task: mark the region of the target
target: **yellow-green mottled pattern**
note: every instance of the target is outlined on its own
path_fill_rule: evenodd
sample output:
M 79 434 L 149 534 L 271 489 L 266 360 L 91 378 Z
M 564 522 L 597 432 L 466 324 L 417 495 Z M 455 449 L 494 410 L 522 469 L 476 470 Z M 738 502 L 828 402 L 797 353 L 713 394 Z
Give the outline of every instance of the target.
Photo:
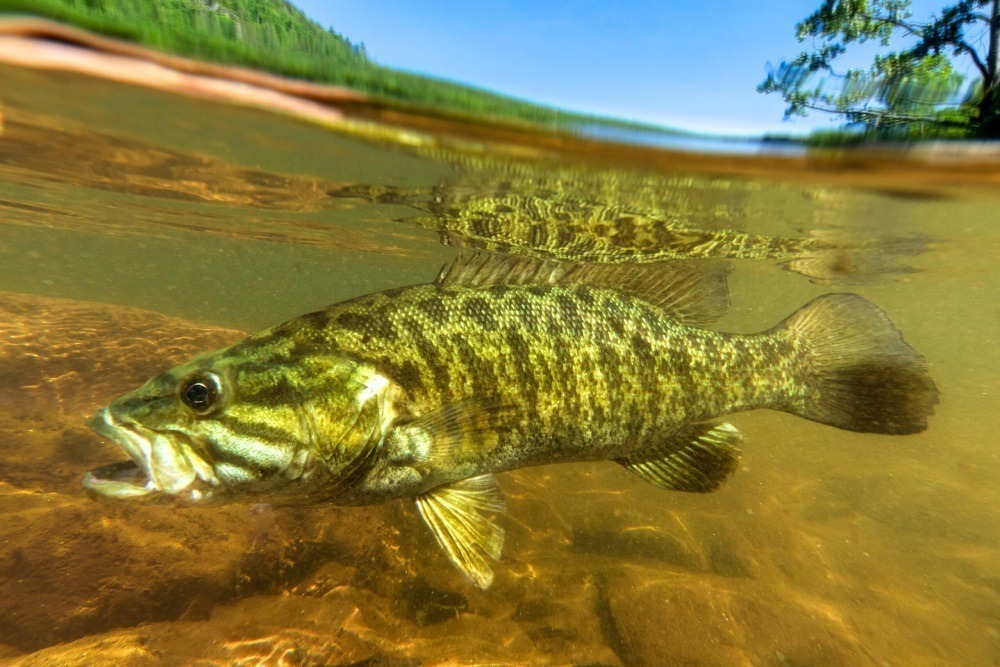
M 727 229 L 717 230 L 696 228 L 673 212 L 634 209 L 571 198 L 547 198 L 508 194 L 462 201 L 460 205 L 438 205 L 434 207 L 435 217 L 425 220 L 424 224 L 442 233 L 445 241 L 451 245 L 501 252 L 514 252 L 534 257 L 605 263 L 645 263 L 684 258 L 725 258 L 776 259 L 797 257 L 828 248 L 816 239 L 757 235 Z
M 806 364 L 790 335 L 781 331 L 751 336 L 734 336 L 681 326 L 642 300 L 587 286 L 496 285 L 477 287 L 432 284 L 373 294 L 303 316 L 255 336 L 227 351 L 227 358 L 239 362 L 240 381 L 253 387 L 239 399 L 264 411 L 291 388 L 300 395 L 344 391 L 342 378 L 327 380 L 314 360 L 342 354 L 389 378 L 402 391 L 392 410 L 404 419 L 424 414 L 465 399 L 484 399 L 512 409 L 495 448 L 468 451 L 455 460 L 440 462 L 427 480 L 437 483 L 476 474 L 547 462 L 615 458 L 639 451 L 663 430 L 741 409 L 760 407 L 794 408 L 795 401 L 804 401 Z
M 603 263 L 646 263 L 688 258 L 792 259 L 835 250 L 836 245 L 811 237 L 769 236 L 738 231 L 749 214 L 747 200 L 758 186 L 723 178 L 667 177 L 663 175 L 549 166 L 543 169 L 536 164 L 420 147 L 418 153 L 455 166 L 457 177 L 431 190 L 349 186 L 336 190 L 337 197 L 358 197 L 369 201 L 407 205 L 426 211 L 429 215 L 413 220 L 439 233 L 444 242 L 453 246 L 548 259 Z M 828 200 L 834 194 L 815 189 Z

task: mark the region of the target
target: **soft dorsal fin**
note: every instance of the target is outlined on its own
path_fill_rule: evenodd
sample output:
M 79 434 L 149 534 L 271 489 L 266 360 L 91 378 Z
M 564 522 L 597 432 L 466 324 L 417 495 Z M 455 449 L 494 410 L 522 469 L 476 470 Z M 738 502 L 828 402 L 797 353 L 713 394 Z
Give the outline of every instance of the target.
M 491 515 L 505 512 L 505 503 L 500 489 L 493 475 L 487 474 L 439 486 L 415 498 L 421 516 L 452 563 L 471 581 L 479 588 L 486 589 L 491 585 L 494 575 L 487 557 L 498 560 L 501 554 L 505 535 L 504 529 L 493 522 Z
M 724 423 L 701 423 L 690 425 L 657 441 L 645 452 L 617 460 L 624 466 L 647 481 L 668 490 L 702 493 L 716 491 L 735 471 L 740 461 L 742 436 L 732 424 Z
M 672 318 L 689 325 L 705 325 L 724 314 L 729 304 L 727 277 L 731 268 L 728 263 L 715 260 L 685 260 L 651 264 L 583 264 L 479 252 L 469 255 L 461 255 L 443 269 L 437 279 L 437 283 L 471 286 L 484 286 L 498 284 L 542 284 L 581 285 L 614 290 L 646 301 L 661 308 Z

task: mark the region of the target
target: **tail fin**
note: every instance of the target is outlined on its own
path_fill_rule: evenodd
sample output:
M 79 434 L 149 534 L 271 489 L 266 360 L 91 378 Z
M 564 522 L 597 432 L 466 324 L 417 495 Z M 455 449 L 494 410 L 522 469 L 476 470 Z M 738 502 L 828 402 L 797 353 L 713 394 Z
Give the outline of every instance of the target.
M 807 380 L 809 390 L 805 405 L 794 412 L 808 419 L 851 431 L 891 434 L 909 434 L 923 431 L 938 399 L 938 391 L 928 372 L 924 359 L 905 343 L 901 334 L 879 308 L 855 294 L 831 294 L 817 298 L 786 319 L 780 326 L 788 330 L 806 346 L 811 372 Z

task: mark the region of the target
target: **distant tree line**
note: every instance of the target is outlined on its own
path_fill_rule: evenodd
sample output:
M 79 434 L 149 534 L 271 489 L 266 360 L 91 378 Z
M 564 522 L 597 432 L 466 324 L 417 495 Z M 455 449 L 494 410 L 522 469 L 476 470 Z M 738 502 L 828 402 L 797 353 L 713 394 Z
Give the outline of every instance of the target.
M 549 124 L 570 124 L 599 120 L 591 116 L 572 114 L 462 85 L 378 66 L 368 58 L 364 44 L 354 44 L 331 28 L 325 29 L 284 0 L 0 0 L 0 12 L 28 13 L 60 20 L 97 32 L 185 56 L 221 63 L 245 66 L 312 81 L 339 84 L 377 96 L 480 115 L 493 115 Z

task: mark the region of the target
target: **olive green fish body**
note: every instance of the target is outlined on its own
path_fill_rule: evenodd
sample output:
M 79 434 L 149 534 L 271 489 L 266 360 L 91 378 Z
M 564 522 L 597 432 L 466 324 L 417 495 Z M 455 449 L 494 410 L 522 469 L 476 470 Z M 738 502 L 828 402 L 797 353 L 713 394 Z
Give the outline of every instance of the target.
M 336 349 L 366 364 L 400 388 L 394 413 L 408 418 L 428 414 L 456 402 L 478 400 L 505 413 L 494 446 L 478 447 L 473 442 L 460 457 L 433 462 L 433 467 L 423 470 L 416 488 L 379 489 L 394 495 L 413 495 L 448 481 L 540 463 L 613 459 L 639 452 L 650 438 L 677 426 L 752 407 L 771 407 L 791 401 L 804 389 L 794 342 L 780 332 L 742 338 L 679 325 L 647 302 L 609 290 L 577 285 L 496 285 L 481 287 L 427 285 L 364 297 L 290 322 L 249 342 L 241 353 L 253 354 L 253 345 L 272 346 L 274 338 L 289 339 L 291 355 L 327 354 Z M 390 466 L 395 452 L 386 451 L 379 472 Z M 353 494 L 364 496 L 370 489 L 356 488 Z
M 273 502 L 367 504 L 410 496 L 449 559 L 478 586 L 487 587 L 494 577 L 487 558 L 499 558 L 504 531 L 490 518 L 505 508 L 493 473 L 544 463 L 611 460 L 666 490 L 713 492 L 737 469 L 742 437 L 732 425 L 709 420 L 741 410 L 771 407 L 844 429 L 893 435 L 924 430 L 938 395 L 924 364 L 880 310 L 857 295 L 835 294 L 818 298 L 769 331 L 751 335 L 722 334 L 702 327 L 728 305 L 724 269 L 681 263 L 672 268 L 585 266 L 475 256 L 458 260 L 433 283 L 366 295 L 295 319 L 167 371 L 95 414 L 90 425 L 122 447 L 133 461 L 97 469 L 84 477 L 84 485 L 95 494 L 128 499 L 178 498 L 191 502 L 238 499 Z

